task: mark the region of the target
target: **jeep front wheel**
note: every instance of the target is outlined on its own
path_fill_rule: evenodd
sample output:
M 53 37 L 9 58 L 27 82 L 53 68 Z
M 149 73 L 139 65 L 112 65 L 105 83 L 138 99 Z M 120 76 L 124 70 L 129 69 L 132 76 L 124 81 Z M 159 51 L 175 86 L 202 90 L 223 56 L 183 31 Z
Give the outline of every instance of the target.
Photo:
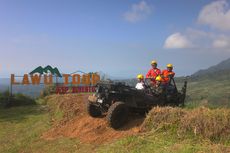
M 107 117 L 107 121 L 110 127 L 115 128 L 113 129 L 117 129 L 124 125 L 128 118 L 129 111 L 127 106 L 122 102 L 116 102 L 112 105 L 111 105 L 108 111 Z
M 87 110 L 88 114 L 92 117 L 98 117 L 102 115 L 102 113 L 98 105 L 95 104 L 89 101 L 88 100 L 87 106 Z

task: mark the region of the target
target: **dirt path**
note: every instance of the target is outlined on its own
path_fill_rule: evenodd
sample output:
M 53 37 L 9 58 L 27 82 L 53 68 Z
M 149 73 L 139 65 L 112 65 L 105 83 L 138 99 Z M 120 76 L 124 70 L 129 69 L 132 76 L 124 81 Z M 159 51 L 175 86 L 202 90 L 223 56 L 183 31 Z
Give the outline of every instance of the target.
M 112 141 L 126 136 L 134 135 L 140 132 L 139 128 L 143 121 L 144 117 L 137 116 L 132 118 L 124 127 L 118 130 L 115 130 L 107 126 L 107 123 L 105 117 L 99 118 L 93 118 L 88 115 L 86 111 L 86 104 L 88 96 L 87 94 L 78 95 L 77 94 L 73 95 L 59 95 L 51 96 L 49 100 L 56 101 L 57 106 L 58 105 L 66 112 L 64 116 L 64 120 L 57 124 L 51 129 L 45 133 L 41 136 L 46 139 L 54 139 L 60 137 L 64 137 L 79 138 L 81 142 L 99 144 Z M 74 114 L 74 117 L 70 119 L 68 114 Z

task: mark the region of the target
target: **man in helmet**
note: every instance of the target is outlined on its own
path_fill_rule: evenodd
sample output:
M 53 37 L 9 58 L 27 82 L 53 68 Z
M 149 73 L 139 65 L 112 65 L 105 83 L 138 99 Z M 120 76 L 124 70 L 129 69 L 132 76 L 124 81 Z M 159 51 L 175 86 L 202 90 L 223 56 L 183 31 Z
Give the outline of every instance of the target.
M 173 65 L 171 64 L 167 64 L 167 69 L 162 71 L 162 74 L 161 74 L 164 79 L 168 84 L 170 80 L 171 77 L 172 79 L 175 75 L 176 74 L 172 71 L 173 69 Z
M 157 76 L 161 74 L 160 68 L 159 70 L 157 67 L 157 61 L 153 60 L 151 63 L 152 68 L 150 69 L 146 75 L 146 78 L 150 78 L 151 79 L 153 84 L 157 83 L 156 82 L 155 80 Z
M 137 83 L 135 88 L 139 90 L 143 90 L 145 88 L 144 77 L 142 74 L 138 74 L 140 75 L 137 75 L 138 83 Z

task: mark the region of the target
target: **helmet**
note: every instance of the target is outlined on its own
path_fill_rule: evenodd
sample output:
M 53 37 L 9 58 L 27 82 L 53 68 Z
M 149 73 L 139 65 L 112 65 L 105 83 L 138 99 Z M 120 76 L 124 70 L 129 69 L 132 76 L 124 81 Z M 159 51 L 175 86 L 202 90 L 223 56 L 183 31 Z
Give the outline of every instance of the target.
M 171 64 L 167 64 L 167 68 L 173 68 L 173 65 Z
M 138 74 L 137 77 L 137 79 L 144 79 L 144 78 L 143 74 Z
M 158 81 L 162 81 L 162 77 L 159 75 L 158 75 L 155 80 Z
M 153 60 L 152 62 L 151 60 L 151 65 L 156 64 L 157 64 L 157 61 Z

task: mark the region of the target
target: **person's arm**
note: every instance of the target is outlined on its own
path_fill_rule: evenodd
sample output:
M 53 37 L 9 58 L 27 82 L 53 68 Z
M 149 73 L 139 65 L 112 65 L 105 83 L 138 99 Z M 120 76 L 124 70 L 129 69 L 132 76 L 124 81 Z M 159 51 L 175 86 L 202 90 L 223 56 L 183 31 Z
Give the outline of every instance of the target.
M 150 78 L 151 76 L 151 71 L 150 69 L 146 75 L 146 78 Z
M 173 73 L 172 71 L 168 76 L 168 77 L 173 78 L 175 75 L 174 71 Z
M 161 75 L 161 71 L 162 70 L 158 69 L 157 75 Z
M 164 76 L 165 71 L 164 69 L 161 73 L 161 77 L 164 78 L 165 78 L 165 74 Z

